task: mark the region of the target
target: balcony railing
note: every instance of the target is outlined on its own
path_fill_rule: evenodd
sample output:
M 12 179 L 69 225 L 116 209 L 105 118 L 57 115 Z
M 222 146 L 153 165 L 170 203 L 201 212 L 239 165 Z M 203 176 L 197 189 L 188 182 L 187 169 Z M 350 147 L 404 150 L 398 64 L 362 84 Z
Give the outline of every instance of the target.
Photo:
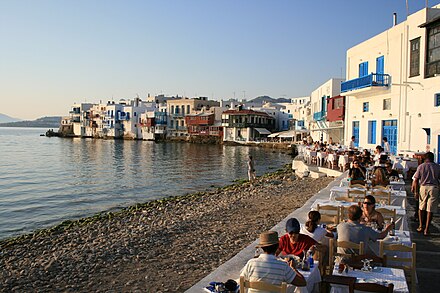
M 314 121 L 318 121 L 323 120 L 326 116 L 326 111 L 321 111 L 319 112 L 315 112 L 313 115 L 313 117 Z
M 381 74 L 373 73 L 368 75 L 347 81 L 341 83 L 341 93 L 360 89 L 370 87 L 385 87 L 389 86 L 390 79 L 390 75 L 388 74 Z

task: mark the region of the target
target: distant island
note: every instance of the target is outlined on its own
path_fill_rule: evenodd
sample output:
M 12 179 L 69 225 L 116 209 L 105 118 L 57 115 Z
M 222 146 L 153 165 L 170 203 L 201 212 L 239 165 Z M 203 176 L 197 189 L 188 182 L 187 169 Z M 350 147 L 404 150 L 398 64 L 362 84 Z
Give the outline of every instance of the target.
M 62 117 L 60 116 L 52 116 L 48 117 L 42 117 L 32 121 L 20 121 L 12 122 L 0 123 L 0 127 L 25 127 L 46 128 L 53 128 L 57 130 L 60 126 Z

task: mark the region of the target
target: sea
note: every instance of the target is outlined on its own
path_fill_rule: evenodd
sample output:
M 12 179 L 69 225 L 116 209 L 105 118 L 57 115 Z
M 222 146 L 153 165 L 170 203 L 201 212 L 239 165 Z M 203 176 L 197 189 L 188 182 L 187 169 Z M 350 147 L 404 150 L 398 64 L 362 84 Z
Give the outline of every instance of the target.
M 74 220 L 105 211 L 114 211 L 138 203 L 142 203 L 171 196 L 210 190 L 233 183 L 234 181 L 247 178 L 247 161 L 249 154 L 254 157 L 257 176 L 277 170 L 292 160 L 290 155 L 269 149 L 253 147 L 164 142 L 158 143 L 147 141 L 121 140 L 108 140 L 85 138 L 64 138 L 39 136 L 48 129 L 34 128 L 0 128 L 0 240 L 56 225 L 65 220 Z

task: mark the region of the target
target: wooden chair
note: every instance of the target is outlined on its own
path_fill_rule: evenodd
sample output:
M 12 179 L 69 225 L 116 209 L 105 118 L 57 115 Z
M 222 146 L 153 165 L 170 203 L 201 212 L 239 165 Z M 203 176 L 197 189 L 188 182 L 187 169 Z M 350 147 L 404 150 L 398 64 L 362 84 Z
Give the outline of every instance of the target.
M 335 200 L 338 201 L 354 202 L 354 198 L 345 197 L 341 196 L 343 197 L 335 197 Z
M 386 204 L 390 205 L 391 203 L 391 191 L 383 191 L 379 190 L 377 191 L 373 191 L 372 194 L 376 200 L 376 202 L 380 202 L 382 201 Z
M 325 292 L 326 293 L 331 292 L 331 286 L 332 284 L 337 285 L 341 285 L 348 286 L 349 292 L 349 293 L 353 293 L 354 291 L 354 286 L 356 281 L 355 277 L 344 276 L 334 275 L 326 275 L 328 276 L 323 276 L 322 281 L 322 288 L 321 292 Z
M 329 256 L 330 272 L 334 271 L 333 270 L 334 259 L 335 255 L 348 256 L 350 259 L 353 254 L 347 254 L 342 254 L 337 252 L 337 248 L 340 248 L 357 250 L 358 252 L 353 255 L 363 255 L 364 253 L 364 242 L 361 242 L 358 244 L 352 242 L 346 241 L 336 241 L 336 246 L 335 244 L 335 240 L 331 238 L 329 240 Z
M 317 211 L 321 214 L 321 221 L 322 223 L 331 224 L 339 224 L 340 214 L 340 209 L 338 206 L 326 205 L 319 205 L 318 203 L 317 207 Z
M 391 186 L 389 185 L 385 187 L 380 185 L 377 185 L 373 187 L 373 190 L 387 191 L 391 190 Z
M 287 291 L 287 283 L 283 282 L 280 286 L 267 283 L 260 281 L 252 281 L 246 280 L 244 276 L 240 276 L 240 293 L 245 293 L 247 288 L 248 289 L 256 289 L 271 292 L 275 292 L 286 293 Z
M 411 292 L 416 292 L 416 243 L 412 243 L 411 247 L 401 244 L 388 244 L 383 241 L 380 241 L 379 252 L 379 256 L 383 257 L 387 254 L 387 267 L 393 267 L 403 269 L 408 276 L 409 276 L 409 280 L 411 284 Z M 399 257 L 394 254 L 397 252 L 402 252 L 411 253 L 411 257 Z M 395 264 L 395 262 L 404 263 L 401 265 Z
M 350 188 L 358 188 L 365 189 L 365 185 L 359 184 L 351 184 L 352 181 L 350 181 Z
M 346 207 L 342 206 L 340 208 L 340 222 L 344 222 L 343 221 L 348 219 L 348 208 L 350 207 Z
M 359 200 L 355 200 L 360 198 L 362 200 L 365 198 L 366 194 L 366 190 L 364 189 L 365 190 L 352 189 L 348 189 L 347 194 L 348 197 L 355 198 L 354 202 Z
M 391 283 L 387 285 L 389 286 L 382 285 L 375 283 L 355 283 L 354 286 L 354 290 L 356 290 L 364 292 L 369 292 L 388 293 L 393 293 L 394 286 L 395 285 Z
M 375 210 L 379 212 L 383 215 L 384 221 L 391 221 L 389 220 L 393 219 L 395 223 L 396 219 L 396 209 L 378 208 Z

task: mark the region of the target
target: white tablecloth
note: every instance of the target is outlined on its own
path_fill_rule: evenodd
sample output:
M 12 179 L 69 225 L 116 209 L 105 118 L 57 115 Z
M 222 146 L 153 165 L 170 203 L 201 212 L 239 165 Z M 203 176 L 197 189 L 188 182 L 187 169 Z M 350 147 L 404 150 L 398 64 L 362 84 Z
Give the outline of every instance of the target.
M 391 205 L 400 206 L 405 209 L 407 205 L 406 200 L 407 194 L 405 190 L 394 190 L 394 188 L 391 192 Z M 350 189 L 354 190 L 358 190 L 358 188 L 350 188 L 347 186 L 335 186 L 330 189 L 330 200 L 331 200 L 336 196 L 345 196 Z M 366 194 L 372 194 L 372 190 L 368 190 Z M 375 190 L 374 188 L 373 191 Z
M 340 166 L 344 167 L 347 162 L 348 164 L 348 155 L 340 155 L 339 158 L 338 162 L 338 166 Z
M 296 287 L 294 292 L 299 293 L 297 292 L 306 293 L 319 292 L 319 283 L 321 282 L 321 278 L 319 268 L 319 263 L 320 262 L 316 261 L 314 263 L 314 267 L 309 271 L 303 271 L 299 269 L 298 271 L 303 275 L 307 283 L 308 284 L 304 287 Z
M 359 270 L 350 271 L 347 273 L 339 274 L 335 265 L 333 273 L 335 275 L 341 275 L 355 277 L 357 278 L 357 282 L 363 282 L 376 283 L 385 281 L 394 284 L 394 292 L 409 292 L 409 291 L 404 272 L 402 269 L 390 268 L 387 267 L 377 268 L 378 272 L 366 272 Z M 332 286 L 332 292 L 343 293 L 348 292 L 348 286 Z
M 406 210 L 400 206 L 386 205 L 376 205 L 376 209 L 380 208 L 384 208 L 392 210 L 392 209 L 396 209 L 396 215 L 397 219 L 395 219 L 396 230 L 400 230 L 404 231 L 409 230 L 408 225 L 408 223 L 406 217 Z M 356 203 L 351 202 L 339 201 L 320 199 L 318 199 L 312 204 L 311 209 L 313 210 L 317 210 L 317 208 L 318 204 L 322 206 L 326 205 L 335 206 L 339 206 L 348 207 Z

